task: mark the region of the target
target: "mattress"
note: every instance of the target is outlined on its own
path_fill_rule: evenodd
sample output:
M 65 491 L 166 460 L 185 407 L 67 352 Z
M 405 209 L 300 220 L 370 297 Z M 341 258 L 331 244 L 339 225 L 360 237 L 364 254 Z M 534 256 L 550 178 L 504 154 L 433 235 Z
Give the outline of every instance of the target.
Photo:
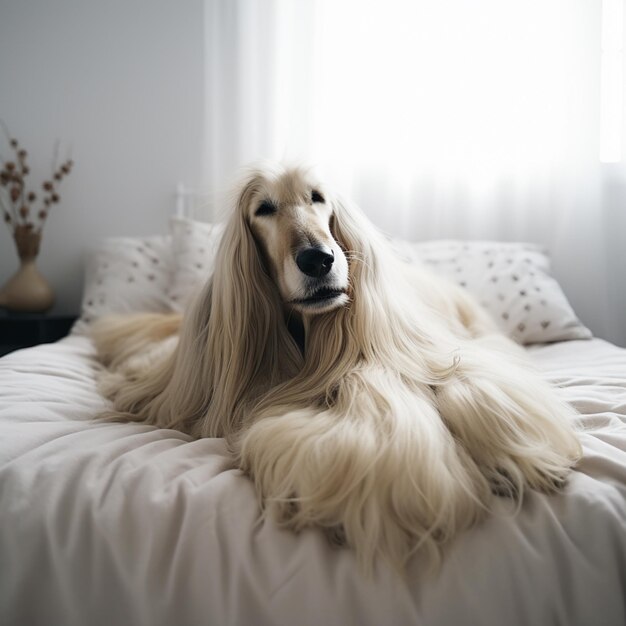
M 356 624 L 498 625 L 507 624 L 622 625 L 626 623 L 626 351 L 600 340 L 571 341 L 529 349 L 544 376 L 560 386 L 560 393 L 578 408 L 584 456 L 564 493 L 551 497 L 531 492 L 515 516 L 503 499 L 490 519 L 458 537 L 449 548 L 439 573 L 427 573 L 416 556 L 402 579 L 381 563 L 369 579 L 360 574 L 351 549 L 331 547 L 315 528 L 295 534 L 262 517 L 251 482 L 231 465 L 222 439 L 193 440 L 178 432 L 144 425 L 99 423 L 93 419 L 106 405 L 96 390 L 92 346 L 86 338 L 72 335 L 58 343 L 22 350 L 0 359 L 0 623 L 4 625 L 165 624 Z

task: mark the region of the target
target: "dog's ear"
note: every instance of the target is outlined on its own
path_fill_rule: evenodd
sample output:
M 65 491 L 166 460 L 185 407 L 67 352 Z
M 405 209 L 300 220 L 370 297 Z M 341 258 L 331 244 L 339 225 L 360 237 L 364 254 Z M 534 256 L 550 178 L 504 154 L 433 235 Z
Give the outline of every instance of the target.
M 351 278 L 351 283 L 360 278 L 374 281 L 378 272 L 378 258 L 381 250 L 385 248 L 387 244 L 384 238 L 357 206 L 339 196 L 333 196 L 331 202 L 333 211 L 330 224 L 331 232 L 334 238 L 343 250 L 349 262 Z
M 286 328 L 282 303 L 277 289 L 267 271 L 249 224 L 250 205 L 262 181 L 261 174 L 253 174 L 242 186 L 237 198 L 234 212 L 226 229 L 217 255 L 213 283 L 211 308 L 206 347 L 211 359 L 210 379 L 211 388 L 220 392 L 213 393 L 203 431 L 211 436 L 228 434 L 241 427 L 247 413 L 251 408 L 248 403 L 262 391 L 280 382 L 287 376 L 293 376 L 301 357 Z
M 373 356 L 378 349 L 377 343 L 381 333 L 380 315 L 383 315 L 390 299 L 394 297 L 388 290 L 395 279 L 394 273 L 388 270 L 388 244 L 385 238 L 356 205 L 338 196 L 331 198 L 333 212 L 330 225 L 332 235 L 343 250 L 349 265 L 349 295 L 351 304 L 336 311 L 333 316 L 334 324 L 327 321 L 327 316 L 319 316 L 311 321 L 321 330 L 315 335 L 321 338 L 336 333 L 336 327 L 342 325 L 346 336 L 358 339 L 359 350 L 363 354 Z M 355 342 L 348 341 L 344 346 L 344 351 L 355 347 Z

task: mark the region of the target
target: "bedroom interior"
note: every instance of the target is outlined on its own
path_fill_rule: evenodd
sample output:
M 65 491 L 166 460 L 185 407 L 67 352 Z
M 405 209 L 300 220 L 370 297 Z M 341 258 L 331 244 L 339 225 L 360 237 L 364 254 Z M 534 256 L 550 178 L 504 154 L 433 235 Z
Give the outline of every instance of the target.
M 431 2 L 332 0 L 142 0 L 106 2 L 4 0 L 0 2 L 0 85 L 0 169 L 13 158 L 12 137 L 28 150 L 29 174 L 37 193 L 51 173 L 51 155 L 62 145 L 57 163 L 73 162 L 46 219 L 35 264 L 55 294 L 53 307 L 14 312 L 1 291 L 20 268 L 12 221 L 0 229 L 0 563 L 0 622 L 4 624 L 386 623 L 469 624 L 622 624 L 626 622 L 626 227 L 625 0 L 443 0 Z M 364 577 L 349 549 L 331 547 L 317 528 L 294 533 L 261 516 L 253 486 L 232 463 L 223 438 L 194 439 L 181 432 L 139 424 L 104 424 L 93 420 L 108 406 L 96 387 L 99 369 L 89 335 L 92 322 L 108 314 L 184 312 L 215 267 L 216 252 L 243 168 L 265 160 L 311 165 L 326 184 L 357 204 L 407 263 L 423 265 L 467 290 L 487 310 L 502 331 L 522 346 L 541 373 L 577 411 L 583 455 L 564 492 L 552 496 L 529 491 L 516 515 L 503 501 L 494 515 L 455 540 L 436 575 L 423 570 L 416 555 L 401 578 L 383 564 Z M 12 217 L 9 181 L 0 187 L 3 211 Z

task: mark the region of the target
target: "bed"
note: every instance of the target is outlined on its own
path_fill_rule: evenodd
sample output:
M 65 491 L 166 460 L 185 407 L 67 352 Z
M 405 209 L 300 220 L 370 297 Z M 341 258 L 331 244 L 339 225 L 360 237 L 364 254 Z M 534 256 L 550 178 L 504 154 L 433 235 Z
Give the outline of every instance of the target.
M 529 346 L 529 354 L 545 377 L 560 386 L 560 393 L 578 409 L 584 456 L 563 494 L 551 497 L 531 492 L 516 516 L 502 499 L 494 517 L 460 536 L 450 548 L 437 575 L 425 572 L 416 556 L 402 579 L 381 564 L 369 579 L 362 576 L 349 549 L 332 547 L 315 528 L 295 534 L 262 517 L 251 482 L 231 465 L 222 439 L 193 440 L 179 432 L 142 425 L 100 423 L 92 419 L 107 406 L 96 387 L 97 368 L 91 343 L 81 326 L 60 342 L 19 351 L 0 358 L 0 625 L 167 624 L 366 624 L 623 625 L 626 619 L 626 351 L 599 339 L 579 339 Z

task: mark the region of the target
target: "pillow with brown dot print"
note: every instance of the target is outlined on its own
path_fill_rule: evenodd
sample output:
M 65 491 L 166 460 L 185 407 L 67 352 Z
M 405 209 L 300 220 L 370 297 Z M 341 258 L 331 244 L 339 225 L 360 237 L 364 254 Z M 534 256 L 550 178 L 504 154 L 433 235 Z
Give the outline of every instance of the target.
M 76 333 L 86 332 L 90 323 L 101 316 L 109 314 L 149 312 L 166 312 L 171 310 L 167 293 L 171 278 L 172 262 L 171 237 L 167 235 L 138 238 L 128 237 L 107 238 L 89 255 L 86 263 L 84 287 L 80 318 L 72 331 Z
M 174 310 L 181 311 L 185 308 L 192 296 L 203 286 L 213 273 L 216 252 L 224 229 L 223 224 L 203 222 L 181 217 L 173 217 L 170 221 L 170 229 L 172 241 L 173 266 L 170 284 L 167 290 L 167 295 L 170 307 Z
M 394 240 L 393 244 L 397 252 L 408 261 L 422 263 L 468 290 L 475 298 L 492 316 L 504 332 L 520 343 L 529 344 L 591 338 L 592 334 L 578 319 L 561 288 L 550 272 L 550 261 L 544 250 L 535 244 L 445 240 L 414 243 L 403 240 Z

